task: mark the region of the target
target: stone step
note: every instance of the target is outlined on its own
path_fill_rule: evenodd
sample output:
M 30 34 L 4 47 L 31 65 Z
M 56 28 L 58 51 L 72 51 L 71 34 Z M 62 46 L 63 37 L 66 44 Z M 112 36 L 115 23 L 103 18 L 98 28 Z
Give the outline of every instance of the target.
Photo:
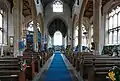
M 19 70 L 0 70 L 0 73 L 8 73 L 8 74 L 11 73 L 19 73 L 21 71 Z M 1 75 L 2 74 L 0 74 L 0 75 Z
M 18 60 L 16 59 L 7 60 L 5 59 L 0 59 L 0 62 L 18 62 Z
M 18 66 L 18 64 L 14 63 L 15 64 L 11 63 L 13 64 L 8 63 L 4 64 L 6 63 L 0 63 L 0 67 L 3 66 Z
M 0 78 L 18 78 L 18 75 L 6 75 L 4 76 L 0 76 Z
M 13 69 L 11 68 L 15 69 L 13 68 L 19 68 L 19 66 L 0 66 L 0 69 L 4 69 L 2 68 L 9 69 Z

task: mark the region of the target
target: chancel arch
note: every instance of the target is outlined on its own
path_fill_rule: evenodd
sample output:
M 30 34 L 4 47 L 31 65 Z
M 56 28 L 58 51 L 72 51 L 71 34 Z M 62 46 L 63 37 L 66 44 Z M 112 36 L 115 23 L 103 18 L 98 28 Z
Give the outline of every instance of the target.
M 59 31 L 62 35 L 62 45 L 66 44 L 65 43 L 65 37 L 67 36 L 68 28 L 65 21 L 60 18 L 56 18 L 54 19 L 49 23 L 48 24 L 48 28 L 47 26 L 48 33 L 51 38 L 52 45 L 54 45 L 54 35 L 56 31 Z M 67 39 L 66 38 L 66 40 L 67 40 Z M 59 45 L 59 44 L 58 43 L 58 45 Z
M 63 37 L 65 37 L 67 33 L 67 28 L 68 28 L 65 23 L 64 21 L 59 18 L 57 18 L 53 20 L 48 26 L 48 31 L 50 36 L 53 37 L 55 32 L 58 30 L 62 33 Z

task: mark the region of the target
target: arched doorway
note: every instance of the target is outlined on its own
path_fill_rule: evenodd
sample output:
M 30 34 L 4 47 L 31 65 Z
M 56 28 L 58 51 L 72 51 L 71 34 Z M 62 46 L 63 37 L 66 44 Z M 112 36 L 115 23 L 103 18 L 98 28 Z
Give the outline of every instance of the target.
M 62 40 L 62 33 L 60 31 L 56 31 L 54 34 L 54 40 L 53 38 L 54 42 L 54 46 L 59 45 L 59 46 L 63 45 Z

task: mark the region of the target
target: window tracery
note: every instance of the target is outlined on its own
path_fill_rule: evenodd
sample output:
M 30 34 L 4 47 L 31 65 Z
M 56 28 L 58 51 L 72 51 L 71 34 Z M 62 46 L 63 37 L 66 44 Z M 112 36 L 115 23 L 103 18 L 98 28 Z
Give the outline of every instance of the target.
M 63 2 L 60 0 L 55 0 L 53 3 L 53 12 L 63 12 Z
M 106 44 L 120 44 L 120 22 L 119 24 L 120 20 L 120 6 L 117 6 L 113 9 L 112 10 L 110 13 L 109 11 L 107 16 L 106 14 L 106 30 L 105 31 L 107 32 L 106 39 Z

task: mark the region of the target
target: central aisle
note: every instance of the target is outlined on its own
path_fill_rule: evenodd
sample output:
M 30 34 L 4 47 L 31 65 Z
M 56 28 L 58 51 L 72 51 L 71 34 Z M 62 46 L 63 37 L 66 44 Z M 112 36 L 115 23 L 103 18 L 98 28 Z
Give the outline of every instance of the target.
M 68 70 L 64 62 L 60 52 L 55 52 L 55 55 L 51 64 L 48 70 L 45 75 L 44 80 L 45 81 L 72 81 L 72 79 Z

